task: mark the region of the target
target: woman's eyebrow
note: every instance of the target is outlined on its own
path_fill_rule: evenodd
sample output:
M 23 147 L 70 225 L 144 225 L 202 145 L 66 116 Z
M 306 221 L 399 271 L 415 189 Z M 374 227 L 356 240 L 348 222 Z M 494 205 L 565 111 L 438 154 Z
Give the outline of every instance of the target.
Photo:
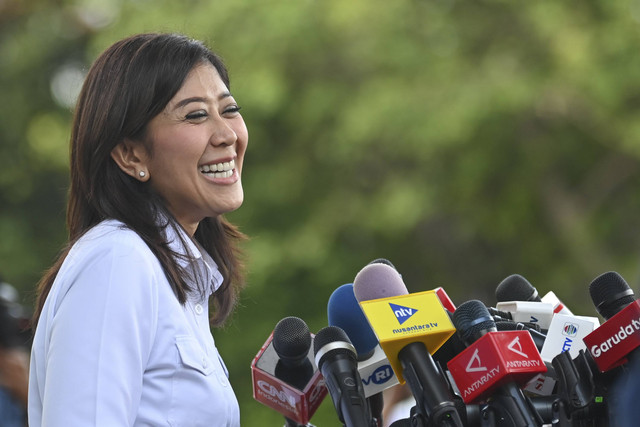
M 205 97 L 190 97 L 182 100 L 176 103 L 174 110 L 182 107 L 190 103 L 195 102 L 201 102 L 206 103 L 209 99 Z M 227 91 L 219 95 L 218 99 L 224 99 L 229 97 L 233 97 L 231 93 Z
M 190 97 L 182 100 L 176 103 L 175 107 L 174 105 L 174 110 L 182 107 L 190 103 L 195 102 L 201 102 L 206 103 L 207 99 L 208 98 L 200 97 Z

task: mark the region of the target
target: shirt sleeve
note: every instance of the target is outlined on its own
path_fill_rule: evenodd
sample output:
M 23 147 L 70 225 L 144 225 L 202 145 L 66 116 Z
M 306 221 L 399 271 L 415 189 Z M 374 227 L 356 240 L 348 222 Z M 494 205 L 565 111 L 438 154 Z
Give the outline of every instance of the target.
M 68 276 L 57 278 L 66 282 L 65 291 L 56 296 L 45 362 L 46 377 L 44 382 L 42 427 L 105 426 L 130 426 L 134 423 L 140 399 L 144 372 L 150 352 L 157 323 L 157 276 L 159 268 L 154 268 L 155 259 L 143 243 L 137 244 L 115 244 L 99 246 L 76 260 L 76 267 L 68 271 Z

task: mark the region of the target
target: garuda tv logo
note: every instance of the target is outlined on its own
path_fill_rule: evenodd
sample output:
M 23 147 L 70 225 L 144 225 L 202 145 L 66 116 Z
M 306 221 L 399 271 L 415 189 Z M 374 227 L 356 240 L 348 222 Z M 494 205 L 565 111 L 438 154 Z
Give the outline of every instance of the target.
M 418 311 L 417 309 L 407 307 L 391 303 L 389 303 L 390 307 L 398 321 L 402 325 L 406 321 Z

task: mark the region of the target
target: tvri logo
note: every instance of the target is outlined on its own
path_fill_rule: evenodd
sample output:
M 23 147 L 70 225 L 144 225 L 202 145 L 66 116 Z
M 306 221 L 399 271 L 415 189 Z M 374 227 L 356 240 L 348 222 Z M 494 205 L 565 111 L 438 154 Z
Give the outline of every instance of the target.
M 403 306 L 397 304 L 389 303 L 389 305 L 393 312 L 399 323 L 402 324 L 406 321 L 418 311 L 417 309 L 407 307 Z
M 368 378 L 362 378 L 363 385 L 368 385 L 372 382 L 377 385 L 380 385 L 392 379 L 394 375 L 393 371 L 390 365 L 386 364 L 381 366 L 374 370 Z

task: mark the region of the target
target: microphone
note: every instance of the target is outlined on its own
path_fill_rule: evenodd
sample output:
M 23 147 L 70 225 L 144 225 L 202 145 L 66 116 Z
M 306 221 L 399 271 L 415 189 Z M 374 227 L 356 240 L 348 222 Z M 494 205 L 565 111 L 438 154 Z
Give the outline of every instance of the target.
M 512 421 L 512 425 L 538 427 L 542 425 L 543 421 L 530 400 L 523 393 L 518 384 L 524 384 L 537 374 L 546 372 L 547 368 L 541 358 L 528 331 L 508 331 L 498 332 L 494 321 L 483 303 L 475 299 L 461 304 L 453 314 L 453 321 L 462 339 L 468 347 L 448 363 L 449 370 L 462 394 L 463 401 L 467 404 L 486 399 L 490 411 L 495 411 L 499 416 Z
M 540 352 L 543 359 L 546 363 L 551 363 L 555 356 L 563 352 L 569 352 L 572 359 L 579 355 L 580 350 L 586 351 L 586 346 L 582 340 L 600 325 L 598 319 L 593 317 L 567 315 L 558 313 L 553 318 L 547 332 L 546 339 Z
M 541 299 L 537 290 L 527 279 L 520 275 L 514 274 L 504 279 L 498 286 L 496 290 L 496 298 L 498 302 L 515 301 L 524 301 L 548 303 L 553 305 L 553 313 L 560 313 L 570 315 L 574 315 L 552 291 L 547 292 Z
M 490 307 L 486 307 L 495 320 L 511 320 L 515 322 L 522 323 L 530 326 L 537 325 L 543 333 L 548 329 L 554 314 L 553 309 L 553 305 L 549 303 L 522 301 L 505 301 L 496 303 L 496 308 Z
M 540 302 L 541 298 L 538 296 L 538 292 L 526 278 L 518 274 L 512 274 L 501 281 L 497 287 L 495 292 L 496 300 L 499 302 L 512 301 L 519 301 Z
M 589 287 L 590 296 L 599 314 L 607 321 L 629 305 L 635 302 L 635 298 L 634 293 L 621 275 L 614 271 L 610 271 L 602 274 L 594 279 Z
M 377 339 L 356 299 L 353 289 L 353 284 L 349 283 L 338 287 L 330 296 L 327 308 L 329 325 L 339 327 L 347 334 L 357 353 L 358 371 L 362 380 L 365 395 L 371 408 L 373 417 L 382 425 L 382 413 L 384 404 L 382 391 L 399 383 L 387 358 L 379 344 Z
M 273 331 L 251 363 L 253 394 L 254 399 L 284 415 L 288 427 L 306 426 L 328 392 L 313 360 L 311 349 L 312 336 L 307 325 L 302 319 L 293 316 L 284 318 L 277 323 Z
M 640 344 L 640 302 L 635 299 L 633 292 L 627 283 L 618 273 L 611 271 L 602 274 L 593 280 L 589 289 L 593 302 L 598 312 L 606 321 L 583 339 L 596 365 L 601 372 L 606 372 L 612 369 L 625 364 L 629 358 L 638 359 L 638 352 L 637 348 Z
M 554 305 L 550 303 L 546 303 L 542 302 L 535 287 L 532 286 L 527 279 L 518 274 L 513 274 L 504 279 L 497 287 L 495 292 L 497 303 L 495 309 L 489 308 L 491 314 L 500 316 L 513 321 L 522 323 L 529 322 L 539 324 L 541 329 L 547 330 L 554 314 Z
M 543 359 L 549 371 L 544 374 L 539 374 L 534 377 L 523 387 L 523 391 L 528 392 L 532 394 L 544 396 L 551 396 L 556 386 L 557 380 L 553 372 L 553 367 L 550 363 Z M 539 325 L 535 324 L 526 324 L 505 320 L 496 321 L 496 327 L 498 331 L 519 330 L 524 330 L 529 332 L 538 351 L 542 351 L 548 336 L 540 331 Z
M 314 338 L 314 345 L 315 361 L 324 378 L 340 420 L 347 427 L 372 427 L 376 424 L 372 417 L 371 410 L 365 397 L 361 379 L 357 369 L 357 362 L 356 351 L 345 332 L 337 326 L 327 326 L 319 331 Z
M 382 263 L 366 265 L 356 276 L 353 284 L 354 292 L 392 367 L 400 383 L 408 383 L 416 402 L 417 415 L 430 425 L 447 426 L 463 426 L 455 405 L 453 396 L 446 381 L 431 356 L 455 331 L 453 326 L 435 291 L 431 291 L 409 294 L 400 274 L 393 268 Z

